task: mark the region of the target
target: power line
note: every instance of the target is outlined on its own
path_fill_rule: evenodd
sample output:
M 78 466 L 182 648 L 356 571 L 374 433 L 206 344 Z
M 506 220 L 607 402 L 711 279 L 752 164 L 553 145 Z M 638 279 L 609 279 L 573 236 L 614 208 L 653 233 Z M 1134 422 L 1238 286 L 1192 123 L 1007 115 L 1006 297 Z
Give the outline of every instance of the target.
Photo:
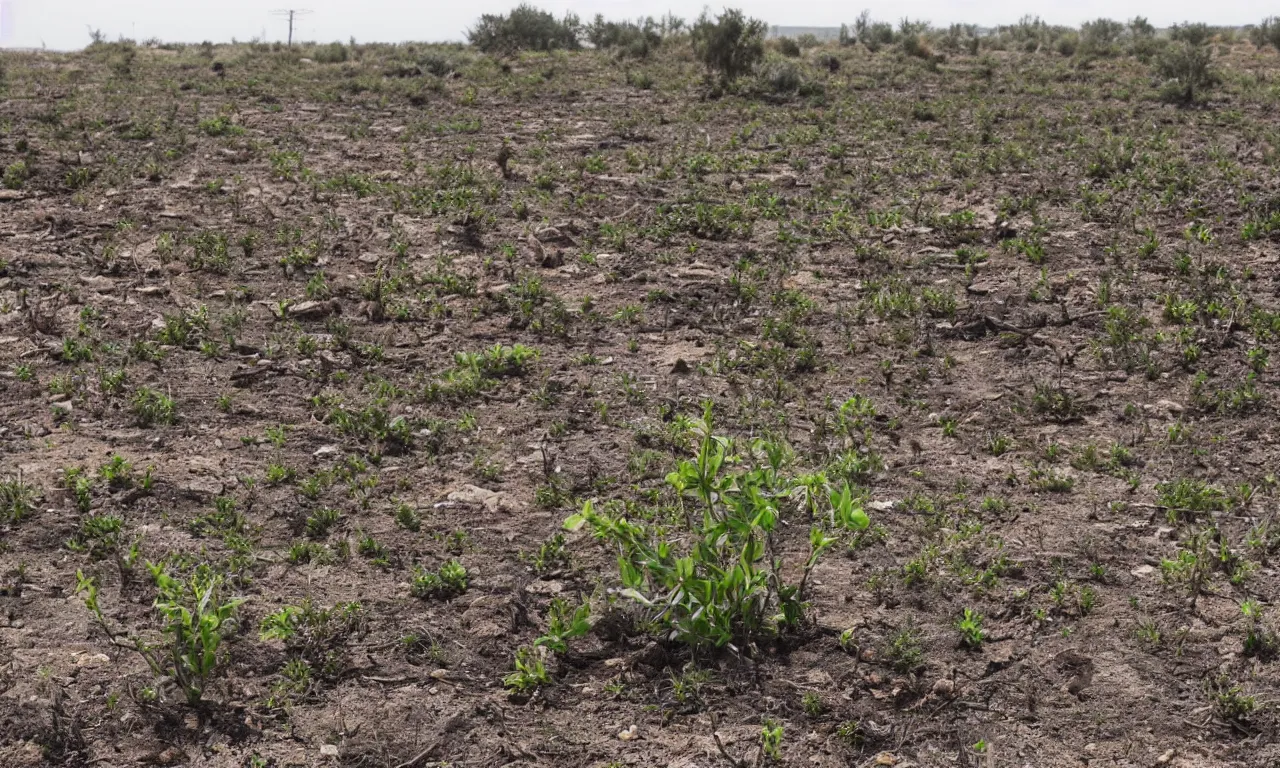
M 301 16 L 311 14 L 313 11 L 306 9 L 283 9 L 272 11 L 270 14 L 288 18 L 288 45 L 291 46 L 293 35 L 295 18 Z

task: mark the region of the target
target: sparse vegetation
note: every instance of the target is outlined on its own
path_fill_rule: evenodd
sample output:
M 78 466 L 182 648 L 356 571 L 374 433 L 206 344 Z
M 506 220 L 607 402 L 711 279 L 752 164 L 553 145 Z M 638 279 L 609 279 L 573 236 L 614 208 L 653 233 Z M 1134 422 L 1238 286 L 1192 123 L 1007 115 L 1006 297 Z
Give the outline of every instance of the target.
M 0 51 L 0 647 L 0 764 L 438 765 L 557 764 L 841 765 L 1091 761 L 1274 764 L 1278 682 L 1275 381 L 1280 309 L 1272 262 L 1280 234 L 1277 23 L 1248 29 L 1101 18 L 1071 29 L 1030 16 L 998 28 L 853 14 L 836 40 L 715 7 L 697 19 L 576 17 L 562 6 L 479 17 L 468 44 L 340 42 L 166 44 L 95 37 L 83 52 Z M 1114 734 L 1156 734 L 1130 750 Z M 1160 738 L 1194 733 L 1187 749 Z

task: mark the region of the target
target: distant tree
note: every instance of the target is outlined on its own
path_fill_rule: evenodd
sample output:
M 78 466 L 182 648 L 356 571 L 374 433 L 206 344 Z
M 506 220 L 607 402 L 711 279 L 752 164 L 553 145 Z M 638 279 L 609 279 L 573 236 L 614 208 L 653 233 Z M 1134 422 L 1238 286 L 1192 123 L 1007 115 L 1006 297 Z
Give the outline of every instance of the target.
M 1216 29 L 1203 23 L 1186 23 L 1181 25 L 1175 24 L 1170 29 L 1170 39 L 1189 43 L 1193 46 L 1200 46 L 1210 41 L 1216 33 Z
M 1205 94 L 1218 80 L 1218 74 L 1210 67 L 1212 54 L 1209 46 L 1192 44 L 1183 39 L 1171 43 L 1157 60 L 1157 72 L 1164 81 L 1160 91 L 1161 99 L 1167 102 L 1188 106 L 1203 100 Z
M 765 22 L 757 19 L 748 19 L 740 9 L 727 9 L 713 21 L 704 11 L 691 30 L 691 38 L 697 55 L 710 71 L 719 75 L 723 81 L 730 82 L 742 75 L 750 73 L 764 56 L 764 39 L 767 28 Z
M 878 51 L 881 47 L 893 44 L 896 38 L 891 24 L 872 20 L 869 10 L 863 10 L 855 21 L 853 29 L 854 33 L 852 40 L 863 45 L 873 52 Z M 903 19 L 904 24 L 909 24 L 909 20 Z
M 522 50 L 546 51 L 560 49 L 574 50 L 581 47 L 580 36 L 582 32 L 582 26 L 578 17 L 567 13 L 563 20 L 558 20 L 549 13 L 527 4 L 522 4 L 506 15 L 486 13 L 468 33 L 468 43 L 485 52 L 507 53 Z
M 1100 56 L 1115 56 L 1119 51 L 1118 45 L 1125 30 L 1125 25 L 1112 19 L 1101 18 L 1096 20 L 1082 24 L 1079 37 L 1080 41 L 1079 46 L 1082 53 Z
M 664 37 L 661 25 L 650 17 L 640 22 L 607 22 L 602 15 L 597 14 L 593 21 L 585 27 L 585 39 L 598 49 L 607 49 L 614 50 L 623 55 L 635 58 L 644 58 L 660 47 Z
M 779 52 L 788 57 L 796 57 L 800 56 L 802 52 L 799 44 L 795 39 L 788 37 L 779 37 L 776 42 Z
M 1280 17 L 1267 17 L 1258 26 L 1252 27 L 1249 31 L 1250 38 L 1256 47 L 1261 48 L 1270 45 L 1280 50 Z
M 1147 38 L 1155 36 L 1155 29 L 1145 17 L 1137 16 L 1129 21 L 1128 26 L 1130 34 L 1135 38 Z

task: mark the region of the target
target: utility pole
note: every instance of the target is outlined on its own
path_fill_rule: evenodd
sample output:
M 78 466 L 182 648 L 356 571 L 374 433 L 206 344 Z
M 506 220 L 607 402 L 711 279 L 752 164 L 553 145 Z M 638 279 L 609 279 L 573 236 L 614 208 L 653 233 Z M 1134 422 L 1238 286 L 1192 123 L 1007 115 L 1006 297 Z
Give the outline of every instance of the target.
M 287 17 L 288 21 L 288 46 L 292 46 L 295 17 L 306 15 L 313 12 L 306 9 L 282 9 L 280 10 L 272 11 L 272 15 Z

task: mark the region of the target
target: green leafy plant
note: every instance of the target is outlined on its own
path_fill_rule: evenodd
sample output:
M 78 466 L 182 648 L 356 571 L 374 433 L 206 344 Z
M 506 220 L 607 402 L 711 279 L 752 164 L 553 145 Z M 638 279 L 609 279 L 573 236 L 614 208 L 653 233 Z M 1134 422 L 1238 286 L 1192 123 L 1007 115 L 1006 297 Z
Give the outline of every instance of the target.
M 338 523 L 341 514 L 337 509 L 323 507 L 314 511 L 305 521 L 305 528 L 308 536 L 318 539 L 327 536 L 331 528 Z
M 683 532 L 637 523 L 607 508 L 599 512 L 590 500 L 564 523 L 568 531 L 586 527 L 617 552 L 624 596 L 650 611 L 650 621 L 673 639 L 694 646 L 720 647 L 762 639 L 800 624 L 804 611 L 805 586 L 811 569 L 842 532 L 866 529 L 870 522 L 847 486 L 830 494 L 827 524 L 812 527 L 808 557 L 795 565 L 801 576 L 794 583 L 785 579 L 786 568 L 775 557 L 775 536 L 782 516 L 779 503 L 792 495 L 793 481 L 782 476 L 789 454 L 784 444 L 759 441 L 750 446 L 750 454 L 759 460 L 756 468 L 745 470 L 731 470 L 743 457 L 734 456 L 730 439 L 712 436 L 709 409 L 698 428 L 702 435 L 694 459 L 682 461 L 666 482 L 677 491 L 688 530 Z
M 975 650 L 980 648 L 985 639 L 985 634 L 982 628 L 984 616 L 969 608 L 965 608 L 961 617 L 957 622 L 956 626 L 960 633 L 961 644 L 968 649 Z
M 784 730 L 782 725 L 771 719 L 766 718 L 762 726 L 760 739 L 761 755 L 779 763 L 782 759 L 782 746 Z
M 230 117 L 225 115 L 218 116 L 200 121 L 198 126 L 201 132 L 208 136 L 214 137 L 241 136 L 244 132 L 244 128 L 234 123 Z
M 7 477 L 0 481 L 0 523 L 15 523 L 27 516 L 34 510 L 35 489 L 24 481 L 19 475 Z
M 128 489 L 133 486 L 132 467 L 131 463 L 118 454 L 113 454 L 107 463 L 101 466 L 98 471 L 98 476 L 107 483 L 108 487 L 114 490 Z
M 1203 481 L 1190 478 L 1181 479 L 1156 484 L 1159 506 L 1164 509 L 1170 522 L 1194 520 L 1201 514 L 1226 510 L 1229 500 L 1227 494 L 1221 490 Z
M 18 160 L 5 167 L 3 175 L 0 179 L 0 185 L 6 188 L 15 190 L 21 189 L 25 182 L 31 177 L 32 173 L 26 161 L 22 160 Z
M 566 652 L 568 640 L 585 635 L 591 628 L 591 608 L 589 603 L 585 601 L 575 607 L 562 598 L 556 598 L 551 603 L 547 615 L 548 627 L 546 633 L 535 640 L 535 645 L 560 653 Z
M 1280 637 L 1266 625 L 1261 604 L 1253 600 L 1245 600 L 1240 604 L 1241 612 L 1247 624 L 1245 637 L 1243 641 L 1243 655 L 1267 660 L 1275 656 L 1280 649 Z
M 570 564 L 569 555 L 565 547 L 565 537 L 563 533 L 557 533 L 540 544 L 536 551 L 523 555 L 523 559 L 527 562 L 536 575 L 544 576 L 558 570 L 567 568 Z
M 1216 714 L 1224 720 L 1246 722 L 1257 708 L 1257 702 L 1254 696 L 1246 694 L 1243 688 L 1224 675 L 1205 680 L 1205 691 Z
M 906 625 L 892 636 L 886 644 L 883 650 L 883 655 L 897 671 L 905 673 L 917 668 L 923 663 L 924 656 L 923 639 L 923 632 L 910 621 Z
M 469 573 L 456 558 L 443 564 L 438 571 L 429 571 L 416 565 L 410 585 L 410 591 L 413 596 L 421 598 L 448 598 L 464 593 L 469 585 Z
M 172 679 L 182 691 L 189 705 L 197 707 L 201 704 L 210 679 L 218 672 L 220 664 L 219 650 L 226 636 L 237 629 L 235 614 L 243 599 L 227 599 L 223 594 L 223 577 L 206 566 L 200 566 L 186 578 L 171 575 L 164 564 L 147 563 L 158 593 L 154 606 L 162 621 L 163 644 L 153 644 L 138 636 L 112 629 L 101 610 L 98 589 L 94 579 L 77 571 L 77 594 L 81 594 L 94 622 L 113 642 L 132 648 L 140 654 L 157 677 Z
M 174 400 L 169 396 L 146 387 L 136 390 L 132 403 L 133 410 L 137 421 L 140 426 L 147 427 L 158 424 L 169 425 L 176 421 L 176 406 Z
M 406 503 L 397 504 L 395 515 L 395 521 L 401 527 L 411 532 L 416 532 L 420 530 L 421 526 L 421 519 L 416 508 Z
M 82 521 L 80 530 L 65 544 L 71 551 L 87 553 L 91 558 L 97 559 L 108 556 L 116 551 L 119 545 L 124 522 L 122 518 L 108 514 L 101 514 L 88 516 Z
M 514 662 L 514 671 L 504 677 L 503 684 L 511 693 L 519 695 L 528 695 L 540 687 L 550 685 L 551 677 L 546 667 L 544 650 L 538 647 L 522 646 L 516 650 Z

